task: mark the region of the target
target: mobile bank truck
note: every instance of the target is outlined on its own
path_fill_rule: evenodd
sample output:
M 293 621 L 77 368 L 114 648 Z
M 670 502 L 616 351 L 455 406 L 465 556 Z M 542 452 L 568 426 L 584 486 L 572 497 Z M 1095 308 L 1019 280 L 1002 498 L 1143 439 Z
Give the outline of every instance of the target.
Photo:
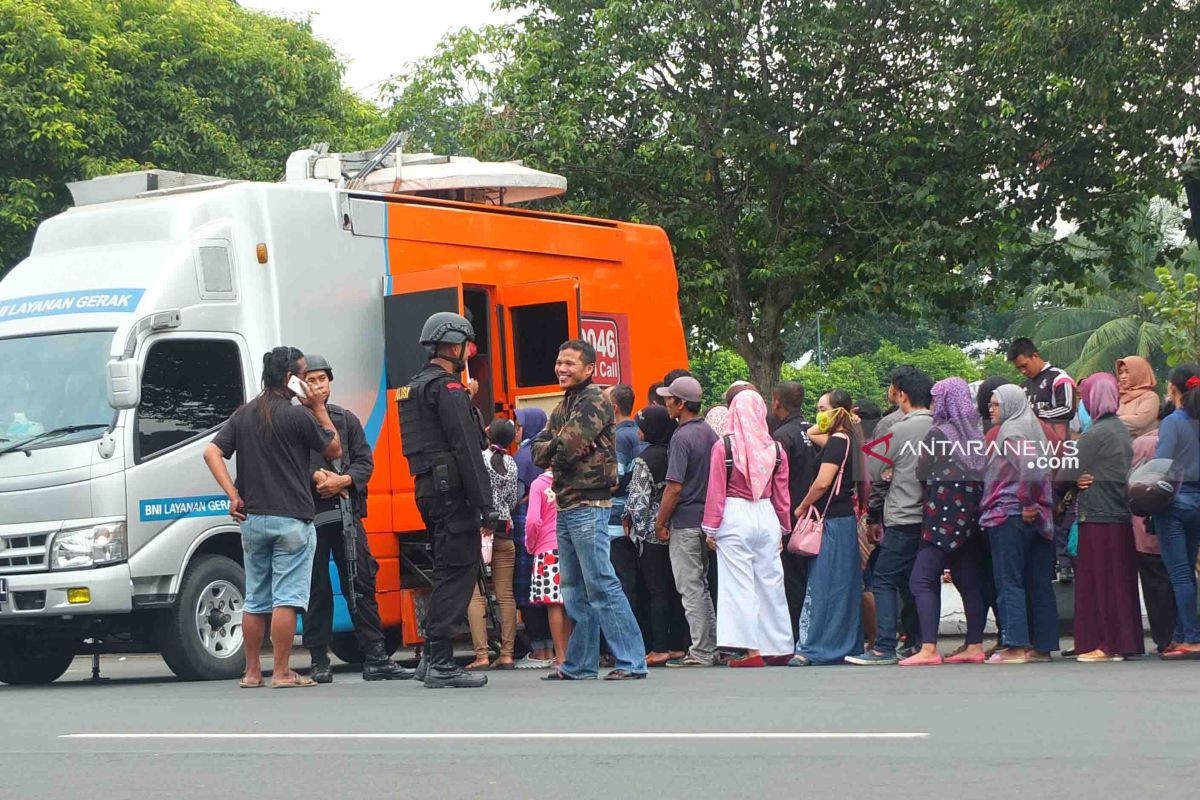
M 641 398 L 652 381 L 687 361 L 672 254 L 663 230 L 646 226 L 514 208 L 510 205 L 563 192 L 566 180 L 517 165 L 397 153 L 395 137 L 380 151 L 332 155 L 323 148 L 293 152 L 282 183 L 246 182 L 158 171 L 113 175 L 71 185 L 75 206 L 39 226 L 30 255 L 0 281 L 0 681 L 11 684 L 49 683 L 62 675 L 77 654 L 158 651 L 177 675 L 190 679 L 228 679 L 244 671 L 241 622 L 244 580 L 239 532 L 201 454 L 227 416 L 259 391 L 262 353 L 282 343 L 325 355 L 335 367 L 332 399 L 360 416 L 376 458 L 365 523 L 371 548 L 379 563 L 378 598 L 391 649 L 420 641 L 416 600 L 430 559 L 400 443 L 395 394 L 426 360 L 417 340 L 422 322 L 434 311 L 452 310 L 472 316 L 480 350 L 467 367 L 481 386 L 474 400 L 486 418 L 558 401 L 554 364 L 559 343 L 579 335 L 595 343 L 599 384 L 632 383 Z M 353 661 L 357 649 L 339 596 L 334 653 Z

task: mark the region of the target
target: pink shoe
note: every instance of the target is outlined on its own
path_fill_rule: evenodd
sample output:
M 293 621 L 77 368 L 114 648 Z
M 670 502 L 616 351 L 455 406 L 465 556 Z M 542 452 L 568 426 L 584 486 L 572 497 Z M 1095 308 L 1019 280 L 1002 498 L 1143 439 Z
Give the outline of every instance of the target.
M 978 653 L 959 653 L 945 657 L 944 663 L 949 664 L 981 664 L 985 662 L 986 658 L 984 653 L 980 652 Z
M 931 658 L 917 653 L 899 662 L 899 666 L 931 666 L 943 664 L 943 658 L 939 653 Z

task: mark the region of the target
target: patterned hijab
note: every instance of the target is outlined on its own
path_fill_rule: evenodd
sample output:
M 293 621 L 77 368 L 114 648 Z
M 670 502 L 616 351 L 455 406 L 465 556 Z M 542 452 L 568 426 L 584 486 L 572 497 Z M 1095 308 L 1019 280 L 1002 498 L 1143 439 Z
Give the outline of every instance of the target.
M 975 405 L 972 400 L 969 386 L 963 378 L 953 377 L 936 382 L 932 388 L 934 402 L 933 417 L 933 426 L 952 443 L 950 454 L 952 460 L 969 473 L 980 474 L 984 469 L 986 461 L 983 451 L 983 436 Z
M 705 417 L 705 420 L 718 436 L 722 437 L 728 433 L 730 414 L 730 409 L 724 406 L 719 405 L 710 408 Z
M 735 468 L 748 480 L 752 498 L 763 498 L 775 468 L 777 454 L 776 445 L 768 430 L 766 405 L 760 394 L 753 390 L 743 390 L 734 397 L 729 413 L 729 427 Z
M 1110 373 L 1095 373 L 1082 381 L 1080 387 L 1082 399 L 1088 413 L 1094 421 L 1106 416 L 1118 412 L 1120 394 L 1118 380 Z M 1131 368 L 1131 379 L 1133 374 Z

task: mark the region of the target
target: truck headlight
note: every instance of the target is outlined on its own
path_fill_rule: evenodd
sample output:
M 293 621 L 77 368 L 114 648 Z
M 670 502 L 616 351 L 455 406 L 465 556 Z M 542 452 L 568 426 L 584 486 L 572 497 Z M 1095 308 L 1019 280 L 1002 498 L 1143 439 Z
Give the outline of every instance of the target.
M 65 530 L 55 535 L 50 552 L 50 569 L 72 569 L 96 566 L 125 560 L 127 553 L 127 530 L 124 522 L 102 524 L 80 529 Z

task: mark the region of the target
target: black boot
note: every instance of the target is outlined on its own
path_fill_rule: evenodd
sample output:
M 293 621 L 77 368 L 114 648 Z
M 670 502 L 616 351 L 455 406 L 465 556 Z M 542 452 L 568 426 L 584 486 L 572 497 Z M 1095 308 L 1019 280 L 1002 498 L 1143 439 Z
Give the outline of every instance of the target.
M 429 644 L 427 640 L 421 649 L 421 656 L 418 665 L 415 670 L 415 680 L 424 682 L 427 674 L 429 662 Z
M 426 641 L 429 652 L 429 666 L 424 681 L 425 688 L 478 688 L 487 685 L 487 675 L 464 671 L 453 659 L 453 643 L 449 640 Z
M 311 663 L 310 676 L 312 680 L 319 684 L 327 684 L 332 682 L 332 669 L 326 646 L 314 646 L 309 648 Z
M 365 659 L 363 671 L 363 679 L 367 681 L 388 680 L 408 680 L 413 678 L 416 674 L 415 670 L 404 668 L 390 659 L 382 643 L 377 641 L 368 646 L 365 650 Z

